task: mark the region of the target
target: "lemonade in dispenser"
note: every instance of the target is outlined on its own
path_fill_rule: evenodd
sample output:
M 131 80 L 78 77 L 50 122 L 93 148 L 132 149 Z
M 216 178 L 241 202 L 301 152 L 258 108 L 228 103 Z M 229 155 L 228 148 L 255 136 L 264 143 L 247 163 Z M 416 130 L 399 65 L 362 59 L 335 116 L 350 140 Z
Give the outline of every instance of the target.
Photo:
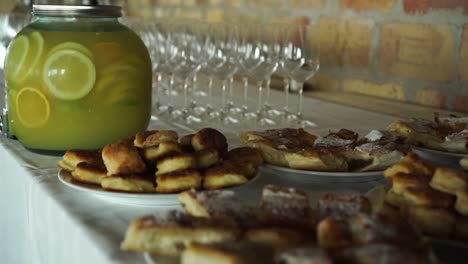
M 9 136 L 15 137 L 27 148 L 38 150 L 63 151 L 69 149 L 96 149 L 116 140 L 129 137 L 146 128 L 149 122 L 151 107 L 151 62 L 146 48 L 140 38 L 132 31 L 118 22 L 122 8 L 114 6 L 33 5 L 33 13 L 36 20 L 20 31 L 10 44 L 4 64 L 7 104 L 7 120 L 3 120 L 3 128 Z

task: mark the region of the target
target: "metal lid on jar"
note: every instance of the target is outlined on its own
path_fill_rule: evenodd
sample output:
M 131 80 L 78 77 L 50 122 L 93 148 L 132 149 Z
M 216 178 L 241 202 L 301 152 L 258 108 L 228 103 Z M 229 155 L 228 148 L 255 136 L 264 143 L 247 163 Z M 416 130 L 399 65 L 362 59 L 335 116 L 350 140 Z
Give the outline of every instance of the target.
M 34 16 L 47 16 L 64 17 L 68 16 L 81 17 L 122 17 L 122 9 L 120 6 L 102 5 L 42 5 L 38 4 L 33 6 L 32 12 Z

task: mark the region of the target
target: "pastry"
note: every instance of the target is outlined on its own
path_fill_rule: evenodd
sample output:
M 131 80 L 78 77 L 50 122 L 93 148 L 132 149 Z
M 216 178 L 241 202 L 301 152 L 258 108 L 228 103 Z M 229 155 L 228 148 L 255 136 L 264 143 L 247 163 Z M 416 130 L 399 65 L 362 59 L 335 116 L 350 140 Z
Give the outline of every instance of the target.
M 60 161 L 59 161 L 57 165 L 61 168 L 67 171 L 72 172 L 79 163 L 84 162 L 88 163 L 89 164 L 101 164 L 103 163 L 101 155 L 101 152 L 96 150 L 67 150 Z
M 325 249 L 338 249 L 346 247 L 352 245 L 351 235 L 347 221 L 343 219 L 339 219 L 328 217 L 319 222 L 317 226 L 317 244 L 321 247 Z
M 158 145 L 157 146 L 153 146 L 142 149 L 142 154 L 145 160 L 149 162 L 152 162 L 157 161 L 166 157 L 177 154 L 182 153 L 182 149 L 178 143 L 177 142 L 169 141 L 165 141 L 167 142 L 162 142 Z
M 101 187 L 106 190 L 114 191 L 133 192 L 139 193 L 142 192 L 155 192 L 154 183 L 154 177 L 150 174 L 137 174 L 133 175 L 114 175 L 101 178 Z
M 468 170 L 468 156 L 466 156 L 460 160 L 460 165 L 464 170 Z
M 206 148 L 208 149 L 204 149 L 194 152 L 195 160 L 196 160 L 197 168 L 204 169 L 205 169 L 214 165 L 220 162 L 222 158 L 220 158 L 217 150 L 213 148 Z
M 333 263 L 332 259 L 329 255 L 324 249 L 314 246 L 304 246 L 300 247 L 288 249 L 281 252 L 278 255 L 275 263 L 288 264 L 331 264 Z
M 186 250 L 181 254 L 181 264 L 198 264 L 202 263 L 207 264 L 270 264 L 273 255 L 273 251 L 271 248 L 252 243 L 228 241 L 230 242 L 210 243 L 199 243 L 195 242 L 190 244 Z
M 260 227 L 246 230 L 244 233 L 243 239 L 247 241 L 272 247 L 281 247 L 297 245 L 308 239 L 304 233 L 304 232 L 295 229 L 280 227 Z
M 244 175 L 241 172 L 235 165 L 227 161 L 221 163 L 207 169 L 204 173 L 203 188 L 210 190 L 217 189 L 234 186 L 240 185 L 246 183 L 249 179 Z
M 224 157 L 228 150 L 228 146 L 226 137 L 222 133 L 217 130 L 210 128 L 204 128 L 195 133 L 191 140 L 192 146 L 196 151 L 207 149 L 216 149 L 221 157 Z
M 108 176 L 116 175 L 135 174 L 145 173 L 147 169 L 146 165 L 139 153 L 137 149 L 133 144 L 131 140 L 121 140 L 116 142 L 108 144 L 102 149 L 102 158 L 106 167 Z
M 178 140 L 178 136 L 176 132 L 175 131 L 167 130 L 147 130 L 149 131 L 145 131 L 137 133 L 134 140 L 134 145 L 137 147 L 141 148 L 145 148 L 154 146 L 158 146 L 160 143 L 165 142 L 177 142 Z
M 447 209 L 441 208 L 436 208 L 428 206 L 411 206 L 404 208 L 405 214 L 412 223 L 420 229 L 423 233 L 440 237 L 448 237 L 452 234 L 455 227 L 456 218 L 453 212 Z
M 157 170 L 156 174 L 158 175 L 163 174 L 170 172 L 187 169 L 195 169 L 196 167 L 196 162 L 195 158 L 192 154 L 186 153 L 179 153 L 181 154 L 176 154 L 172 156 L 170 156 L 158 161 L 156 166 Z
M 183 169 L 169 172 L 165 173 L 161 173 L 156 175 L 156 191 L 159 193 L 175 193 L 191 189 L 200 189 L 202 186 L 202 177 L 199 171 L 190 167 L 189 169 Z
M 458 170 L 449 168 L 445 168 L 441 167 L 436 169 L 430 183 L 431 187 L 440 191 L 455 195 L 457 192 L 462 191 L 468 190 L 468 173 Z
M 317 207 L 319 211 L 322 216 L 343 217 L 347 217 L 352 216 L 360 212 L 371 213 L 371 205 L 369 201 L 366 197 L 359 194 L 353 193 L 325 193 L 320 196 Z
M 76 167 L 71 173 L 73 180 L 79 181 L 79 182 L 91 184 L 100 185 L 103 178 L 107 176 L 107 171 L 103 163 L 99 164 L 88 163 L 86 162 L 80 162 Z
M 468 192 L 465 188 L 465 190 L 456 192 L 456 197 L 455 208 L 458 213 L 465 216 L 468 216 Z
M 238 237 L 240 232 L 236 225 L 230 222 L 224 220 L 194 217 L 175 211 L 171 211 L 164 215 L 150 215 L 134 219 L 130 224 L 120 247 L 124 250 L 157 253 L 157 254 L 175 256 L 180 255 L 184 249 L 194 242 L 210 243 L 214 242 L 235 241 Z

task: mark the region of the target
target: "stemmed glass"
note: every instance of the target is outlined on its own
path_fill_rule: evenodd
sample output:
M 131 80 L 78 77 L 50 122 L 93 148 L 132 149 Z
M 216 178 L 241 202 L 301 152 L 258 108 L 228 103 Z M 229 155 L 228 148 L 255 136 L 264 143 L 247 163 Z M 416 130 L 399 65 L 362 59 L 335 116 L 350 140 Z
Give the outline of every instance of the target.
M 283 54 L 285 57 L 283 66 L 288 72 L 290 84 L 286 92 L 286 100 L 290 100 L 287 95 L 291 86 L 292 81 L 296 82 L 298 86 L 298 99 L 295 112 L 289 112 L 289 102 L 286 102 L 285 108 L 286 112 L 286 117 L 289 123 L 295 123 L 303 127 L 313 127 L 317 125 L 309 120 L 303 119 L 303 83 L 313 76 L 319 69 L 319 53 L 317 45 L 312 45 L 310 38 L 313 33 L 314 35 L 316 26 L 313 24 L 307 25 L 299 24 L 293 26 L 293 28 L 289 35 L 290 39 L 285 46 Z
M 183 105 L 181 109 L 176 109 L 171 112 L 174 119 L 181 119 L 188 123 L 201 122 L 201 119 L 192 112 L 192 106 L 189 106 L 189 99 L 194 97 L 189 95 L 190 89 L 189 85 L 190 81 L 196 73 L 205 64 L 207 56 L 205 45 L 206 42 L 203 34 L 195 25 L 188 22 L 180 22 L 171 25 L 171 33 L 167 39 L 168 57 L 167 64 L 171 67 L 173 74 L 173 78 L 175 81 L 175 76 L 179 76 L 183 82 Z M 175 85 L 173 81 L 171 85 Z

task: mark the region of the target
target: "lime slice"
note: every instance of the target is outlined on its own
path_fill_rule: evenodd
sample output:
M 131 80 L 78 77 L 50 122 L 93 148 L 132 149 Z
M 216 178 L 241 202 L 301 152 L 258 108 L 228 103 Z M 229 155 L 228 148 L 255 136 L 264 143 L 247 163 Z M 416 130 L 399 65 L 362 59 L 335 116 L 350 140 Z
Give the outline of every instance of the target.
M 52 48 L 49 53 L 50 54 L 56 53 L 57 51 L 65 49 L 75 50 L 80 52 L 87 56 L 88 58 L 93 59 L 93 55 L 91 51 L 88 48 L 81 44 L 76 42 L 70 42 L 64 42 L 57 45 Z
M 39 127 L 45 124 L 49 120 L 50 114 L 50 106 L 48 101 L 46 97 L 42 92 L 37 89 L 29 87 L 23 87 L 18 93 L 15 100 L 16 106 L 16 112 L 19 119 L 20 123 L 27 127 Z
M 8 54 L 7 59 L 5 65 L 5 77 L 9 80 L 16 79 L 18 74 L 24 66 L 29 49 L 30 45 L 29 40 L 25 35 L 21 35 L 13 40 L 10 45 L 8 49 Z
M 50 92 L 57 98 L 65 100 L 76 100 L 84 97 L 92 90 L 96 80 L 96 71 L 95 66 L 91 59 L 84 54 L 76 50 L 68 49 L 62 49 L 50 55 L 46 60 L 42 75 L 43 80 Z

